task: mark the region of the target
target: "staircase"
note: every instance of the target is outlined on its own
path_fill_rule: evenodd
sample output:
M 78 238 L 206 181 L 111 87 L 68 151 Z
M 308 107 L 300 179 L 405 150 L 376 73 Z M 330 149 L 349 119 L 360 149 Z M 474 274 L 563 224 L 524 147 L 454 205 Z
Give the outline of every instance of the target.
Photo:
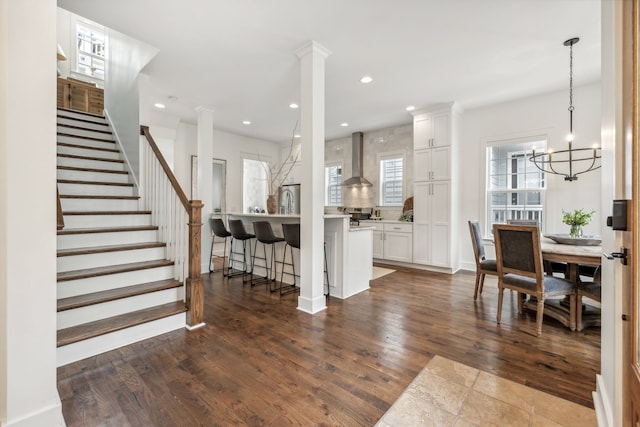
M 166 258 L 166 244 L 158 240 L 158 227 L 152 224 L 152 212 L 139 210 L 137 190 L 131 182 L 107 121 L 104 117 L 60 108 L 57 113 L 57 181 L 65 227 L 57 232 L 57 364 L 60 366 L 144 339 L 185 326 L 184 286 L 180 281 L 174 280 L 173 262 Z

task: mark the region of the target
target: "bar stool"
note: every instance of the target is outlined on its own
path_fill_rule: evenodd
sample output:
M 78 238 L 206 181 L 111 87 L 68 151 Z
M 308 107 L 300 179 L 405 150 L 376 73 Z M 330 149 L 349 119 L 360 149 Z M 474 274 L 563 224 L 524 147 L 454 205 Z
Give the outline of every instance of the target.
M 275 281 L 276 272 L 275 245 L 276 243 L 285 241 L 284 237 L 275 236 L 272 229 L 270 221 L 254 221 L 253 225 L 256 241 L 254 247 L 252 263 L 252 272 L 254 271 L 256 258 L 263 260 L 266 271 L 266 276 L 255 280 L 252 273 L 251 284 L 253 286 L 264 283 L 270 284 L 270 282 Z M 257 246 L 258 242 L 262 243 L 264 257 L 257 256 Z M 269 262 L 266 251 L 266 245 L 271 245 L 271 258 Z M 269 286 L 270 290 L 275 291 Z M 273 280 L 271 277 L 273 272 Z
M 222 269 L 223 277 L 228 276 L 229 272 L 229 267 L 227 264 L 227 269 L 225 274 L 225 262 L 226 254 L 227 238 L 232 236 L 230 232 L 226 228 L 222 219 L 218 218 L 210 218 L 210 223 L 212 234 L 212 240 L 210 256 L 209 272 L 212 273 L 214 269 L 213 268 L 213 258 L 221 256 L 214 255 L 213 252 L 215 237 L 224 238 L 224 246 L 222 258 L 223 258 L 223 265 Z M 230 254 L 229 257 L 230 260 Z
M 296 284 L 296 277 L 300 277 L 295 273 L 295 269 L 293 253 L 293 248 L 300 249 L 300 224 L 282 224 L 285 243 L 285 247 L 283 255 L 282 268 L 280 284 L 280 295 L 291 293 L 297 291 Z M 327 288 L 326 297 L 330 296 L 330 286 L 326 253 L 326 242 L 324 242 L 324 264 L 325 262 L 324 271 Z M 293 277 L 293 285 L 283 293 L 282 287 L 284 274 L 287 274 Z M 287 247 L 290 247 L 291 262 L 287 264 L 286 259 Z M 292 273 L 285 272 L 284 265 L 290 265 L 292 269 Z
M 232 238 L 229 259 L 229 268 L 232 269 L 231 264 L 238 262 L 233 257 L 233 255 L 242 255 L 242 263 L 243 267 L 242 270 L 236 273 L 229 273 L 227 277 L 232 277 L 242 275 L 243 281 L 244 282 L 248 281 L 245 278 L 247 273 L 252 274 L 252 271 L 247 271 L 248 264 L 247 259 L 247 240 L 255 238 L 255 235 L 247 232 L 241 220 L 229 220 L 229 226 Z M 238 240 L 242 242 L 242 252 L 234 251 L 233 246 L 233 240 Z M 251 260 L 251 245 L 249 241 L 249 257 Z

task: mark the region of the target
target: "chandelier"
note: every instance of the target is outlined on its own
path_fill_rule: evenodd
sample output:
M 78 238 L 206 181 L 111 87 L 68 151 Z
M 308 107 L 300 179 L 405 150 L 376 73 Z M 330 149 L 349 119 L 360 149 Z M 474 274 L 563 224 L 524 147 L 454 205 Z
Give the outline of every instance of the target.
M 573 102 L 573 47 L 580 39 L 576 37 L 565 41 L 564 46 L 570 47 L 569 78 L 569 122 L 568 149 L 560 150 L 556 151 L 550 150 L 540 153 L 536 153 L 535 147 L 529 159 L 541 172 L 563 175 L 565 181 L 574 181 L 578 179 L 578 175 L 600 168 L 600 148 L 596 146 L 589 148 L 573 148 L 573 113 L 574 109 Z

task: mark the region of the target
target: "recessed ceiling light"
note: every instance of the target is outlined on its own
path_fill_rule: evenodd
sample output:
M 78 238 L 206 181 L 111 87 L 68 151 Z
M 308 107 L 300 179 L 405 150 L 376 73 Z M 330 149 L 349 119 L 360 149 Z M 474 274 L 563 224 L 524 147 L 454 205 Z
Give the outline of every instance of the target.
M 301 135 L 300 134 L 296 134 L 295 133 L 294 138 L 301 138 Z
M 296 103 L 293 103 L 289 104 L 289 106 L 290 108 L 295 109 L 299 108 L 299 105 Z
M 414 111 L 415 109 L 415 107 L 413 106 L 407 106 L 406 109 L 406 111 Z
M 373 80 L 371 76 L 365 75 L 360 79 L 361 83 L 368 84 L 366 83 L 371 83 Z
M 155 102 L 154 107 L 161 109 L 164 109 L 165 107 L 165 105 L 161 103 L 156 103 Z
M 250 125 L 251 123 L 252 122 L 248 120 L 244 120 L 242 123 L 245 125 Z
M 345 122 L 343 124 L 342 122 L 340 126 L 345 127 L 349 126 L 349 124 Z

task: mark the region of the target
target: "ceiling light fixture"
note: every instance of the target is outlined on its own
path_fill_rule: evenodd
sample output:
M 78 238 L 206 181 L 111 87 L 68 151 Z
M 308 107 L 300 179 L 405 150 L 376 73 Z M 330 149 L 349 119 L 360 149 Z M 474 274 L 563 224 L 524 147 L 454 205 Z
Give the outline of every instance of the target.
M 415 106 L 409 105 L 411 106 L 408 106 L 404 109 L 409 112 L 411 111 L 414 111 L 415 110 Z
M 161 109 L 164 109 L 165 107 L 165 105 L 161 103 L 156 103 L 155 102 L 154 107 Z
M 250 125 L 251 123 L 252 122 L 248 120 L 244 120 L 242 123 L 245 125 Z
M 301 135 L 300 134 L 296 134 L 295 133 L 294 138 L 301 138 Z
M 573 113 L 574 109 L 573 102 L 573 47 L 580 39 L 576 37 L 565 41 L 564 45 L 570 47 L 569 78 L 569 124 L 570 132 L 567 138 L 568 142 L 568 149 L 555 151 L 550 150 L 537 154 L 534 147 L 530 159 L 536 167 L 543 172 L 555 174 L 564 176 L 565 181 L 574 181 L 578 179 L 578 175 L 600 168 L 601 167 L 600 158 L 601 160 L 600 149 L 597 145 L 592 148 L 573 148 L 572 146 L 574 137 L 573 132 Z
M 348 127 L 349 125 L 348 123 L 344 122 L 339 125 L 343 127 Z
M 361 83 L 367 84 L 372 82 L 373 80 L 371 76 L 365 75 L 360 79 Z
M 290 108 L 295 109 L 299 108 L 299 105 L 296 103 L 290 103 L 289 106 Z

